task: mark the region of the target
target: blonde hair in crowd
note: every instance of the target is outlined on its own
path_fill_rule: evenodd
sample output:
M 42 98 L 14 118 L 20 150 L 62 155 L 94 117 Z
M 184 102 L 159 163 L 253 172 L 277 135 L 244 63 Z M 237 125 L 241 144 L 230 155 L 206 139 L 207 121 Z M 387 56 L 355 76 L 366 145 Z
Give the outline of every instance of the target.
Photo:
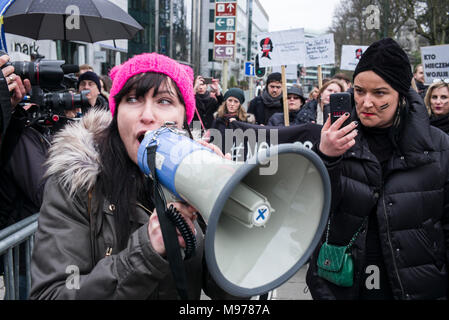
M 440 82 L 433 83 L 430 85 L 427 91 L 424 99 L 425 105 L 427 109 L 429 116 L 432 115 L 431 102 L 431 96 L 434 89 L 437 89 L 445 87 L 449 89 L 449 84 L 444 82 L 445 81 L 438 81 Z
M 242 108 L 242 104 L 240 104 L 238 109 L 237 114 L 239 121 L 247 121 L 247 114 L 243 107 Z M 220 106 L 218 109 L 218 117 L 222 117 L 229 113 L 226 106 L 226 101 L 224 101 Z

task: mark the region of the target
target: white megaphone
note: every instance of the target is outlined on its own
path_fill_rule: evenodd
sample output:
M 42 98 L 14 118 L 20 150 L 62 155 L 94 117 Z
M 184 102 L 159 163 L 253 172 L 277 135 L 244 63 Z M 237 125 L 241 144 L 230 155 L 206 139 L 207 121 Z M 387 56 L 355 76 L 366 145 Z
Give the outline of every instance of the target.
M 163 127 L 157 130 L 147 132 L 138 150 L 138 165 L 148 176 L 150 172 L 147 162 L 147 147 L 156 144 L 156 174 L 160 183 L 174 195 L 190 204 L 200 212 L 208 225 L 205 240 L 205 255 L 209 271 L 218 285 L 231 294 L 244 297 L 254 296 L 266 293 L 280 286 L 296 273 L 308 260 L 319 242 L 327 222 L 330 206 L 331 193 L 329 177 L 325 166 L 317 155 L 300 144 L 281 144 L 259 152 L 252 158 L 239 163 L 220 157 L 211 150 L 181 134 L 175 129 Z

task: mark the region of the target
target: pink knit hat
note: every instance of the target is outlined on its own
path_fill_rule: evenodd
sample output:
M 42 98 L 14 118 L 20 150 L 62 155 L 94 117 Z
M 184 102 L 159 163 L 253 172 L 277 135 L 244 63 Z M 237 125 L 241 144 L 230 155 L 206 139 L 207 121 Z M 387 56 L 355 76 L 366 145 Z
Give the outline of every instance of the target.
M 177 85 L 183 97 L 185 104 L 187 122 L 190 123 L 194 115 L 195 109 L 195 97 L 193 87 L 193 71 L 189 66 L 183 65 L 166 56 L 155 53 L 142 53 L 144 54 L 137 55 L 118 66 L 116 66 L 110 71 L 109 75 L 113 82 L 109 98 L 109 107 L 113 115 L 114 115 L 116 107 L 114 97 L 122 88 L 128 80 L 136 74 L 148 72 L 162 73 L 170 77 Z

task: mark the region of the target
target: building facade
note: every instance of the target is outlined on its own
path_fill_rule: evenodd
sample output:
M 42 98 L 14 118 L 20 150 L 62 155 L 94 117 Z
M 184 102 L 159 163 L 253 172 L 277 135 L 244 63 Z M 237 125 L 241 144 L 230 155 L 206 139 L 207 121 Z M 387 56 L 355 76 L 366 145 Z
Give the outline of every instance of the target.
M 129 0 L 128 8 L 128 12 L 135 20 L 141 24 L 144 29 L 137 34 L 134 38 L 129 41 L 129 46 L 128 55 L 131 56 L 144 52 L 157 52 L 168 56 L 182 63 L 189 65 L 195 70 L 199 64 L 199 42 L 200 6 L 200 1 L 196 0 Z
M 245 80 L 244 69 L 245 61 L 252 61 L 257 51 L 257 44 L 256 39 L 258 34 L 264 32 L 268 31 L 269 18 L 258 0 L 237 0 L 237 27 L 236 42 L 235 59 L 228 62 L 228 81 L 233 77 L 235 81 Z M 223 71 L 223 62 L 219 60 L 214 60 L 213 53 L 214 42 L 215 14 L 215 0 L 202 0 L 201 9 L 202 9 L 201 18 L 201 33 L 200 37 L 201 51 L 201 58 L 199 71 L 201 75 L 221 79 Z

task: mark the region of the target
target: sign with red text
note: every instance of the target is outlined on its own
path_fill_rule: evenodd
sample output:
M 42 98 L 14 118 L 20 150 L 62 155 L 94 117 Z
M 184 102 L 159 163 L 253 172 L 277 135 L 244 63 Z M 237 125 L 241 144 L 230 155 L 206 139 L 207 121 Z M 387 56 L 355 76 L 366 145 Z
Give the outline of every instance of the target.
M 214 59 L 219 60 L 233 60 L 235 57 L 236 36 L 237 34 L 236 29 L 237 1 L 217 1 L 215 5 L 215 12 L 214 49 Z
M 233 1 L 227 1 L 223 2 L 216 2 L 215 9 L 215 16 L 218 17 L 234 17 L 236 16 L 237 8 L 237 3 Z

